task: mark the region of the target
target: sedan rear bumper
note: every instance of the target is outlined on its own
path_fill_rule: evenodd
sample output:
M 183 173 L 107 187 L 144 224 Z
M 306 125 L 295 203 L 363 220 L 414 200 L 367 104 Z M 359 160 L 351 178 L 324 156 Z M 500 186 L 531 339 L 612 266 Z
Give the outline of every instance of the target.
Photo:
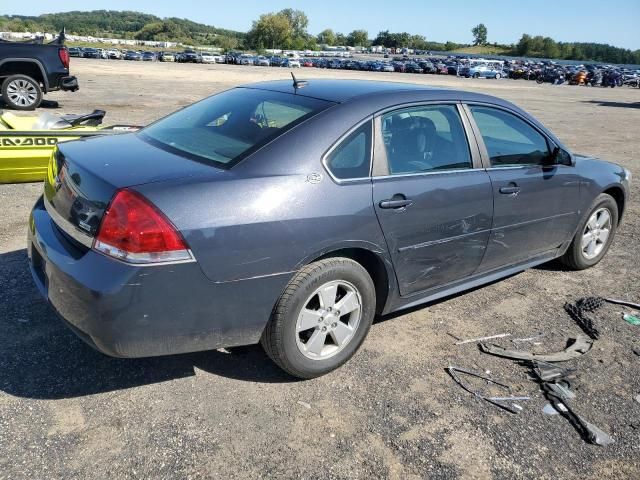
M 86 342 L 107 355 L 118 357 L 142 357 L 181 353 L 257 343 L 268 320 L 274 303 L 290 278 L 290 274 L 219 283 L 215 283 L 206 278 L 197 263 L 191 263 L 156 266 L 133 266 L 77 245 L 56 227 L 40 199 L 33 208 L 29 224 L 28 253 L 31 272 L 37 287 L 62 319 Z

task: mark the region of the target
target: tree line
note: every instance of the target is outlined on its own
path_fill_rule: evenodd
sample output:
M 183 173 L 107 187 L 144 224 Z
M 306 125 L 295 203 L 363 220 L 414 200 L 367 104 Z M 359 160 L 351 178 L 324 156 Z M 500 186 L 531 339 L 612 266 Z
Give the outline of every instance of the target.
M 255 21 L 248 32 L 240 32 L 206 25 L 180 18 L 161 18 L 153 15 L 130 11 L 99 10 L 86 12 L 78 11 L 30 16 L 0 16 L 0 31 L 58 31 L 65 27 L 68 33 L 101 37 L 111 36 L 130 39 L 181 42 L 187 44 L 216 46 L 226 50 L 237 49 L 251 49 L 259 51 L 266 49 L 305 49 L 316 50 L 326 46 L 336 46 L 369 47 L 373 45 L 396 49 L 406 48 L 427 51 L 454 51 L 471 46 L 449 41 L 444 43 L 427 40 L 424 36 L 401 32 L 381 31 L 372 39 L 367 30 L 357 29 L 345 34 L 328 28 L 313 36 L 307 31 L 309 20 L 302 10 L 288 8 L 281 11 L 263 14 Z M 640 50 L 634 51 L 598 43 L 558 42 L 548 37 L 523 34 L 518 43 L 509 45 L 491 44 L 503 54 L 522 57 L 576 60 L 580 61 L 589 60 L 608 63 L 640 64 Z M 472 29 L 473 45 L 487 46 L 488 33 L 486 26 L 482 22 Z
M 153 15 L 130 11 L 94 10 L 96 11 L 77 11 L 29 16 L 14 15 L 8 16 L 0 16 L 0 31 L 28 32 L 58 32 L 64 27 L 69 34 L 99 37 L 111 37 L 129 39 L 182 42 L 188 44 L 197 44 L 217 46 L 227 49 L 244 47 L 246 33 L 206 25 L 180 18 L 161 18 Z

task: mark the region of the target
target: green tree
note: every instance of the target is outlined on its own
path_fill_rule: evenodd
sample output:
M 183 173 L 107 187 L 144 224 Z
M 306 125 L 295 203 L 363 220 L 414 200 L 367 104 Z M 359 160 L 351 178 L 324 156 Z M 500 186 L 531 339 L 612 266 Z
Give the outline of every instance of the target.
M 291 36 L 295 38 L 307 38 L 307 29 L 309 21 L 307 15 L 302 11 L 288 8 L 281 10 L 278 14 L 285 16 L 288 20 L 292 29 Z
M 336 36 L 335 45 L 342 46 L 348 45 L 347 44 L 347 38 L 344 34 L 340 33 L 336 33 Z
M 471 30 L 472 34 L 474 38 L 474 45 L 485 45 L 487 42 L 487 30 L 486 26 L 482 23 L 480 23 Z
M 253 22 L 252 28 L 247 34 L 250 47 L 255 48 L 287 48 L 292 36 L 292 29 L 288 18 L 284 15 L 280 14 L 269 13 L 261 15 L 259 19 Z
M 317 35 L 316 39 L 318 44 L 323 45 L 323 44 L 328 45 L 332 45 L 330 46 L 336 45 L 336 36 L 335 32 L 331 29 L 325 29 Z
M 368 47 L 369 45 L 368 32 L 365 30 L 355 30 L 348 34 L 347 39 L 347 44 L 354 47 L 359 46 L 364 47 Z
M 531 45 L 532 41 L 531 36 L 527 34 L 523 34 L 516 47 L 516 54 L 522 56 L 526 56 L 530 55 L 531 51 Z
M 559 58 L 560 54 L 560 49 L 555 41 L 548 37 L 543 38 L 543 56 L 552 59 Z

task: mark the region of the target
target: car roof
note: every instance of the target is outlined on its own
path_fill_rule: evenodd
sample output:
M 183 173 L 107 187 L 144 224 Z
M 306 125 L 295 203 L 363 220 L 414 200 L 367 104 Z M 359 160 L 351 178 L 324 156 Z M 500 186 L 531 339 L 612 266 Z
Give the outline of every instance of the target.
M 399 97 L 404 97 L 408 94 L 419 94 L 420 99 L 429 101 L 450 100 L 488 102 L 499 105 L 513 105 L 499 98 L 483 94 L 453 89 L 448 89 L 410 83 L 361 80 L 305 79 L 305 85 L 295 89 L 292 80 L 267 81 L 243 85 L 239 88 L 249 88 L 273 91 L 310 97 L 337 103 L 345 103 L 351 100 L 369 97 L 383 97 L 392 105 L 394 95 L 399 94 Z M 297 79 L 302 83 L 303 79 Z
M 356 97 L 384 93 L 391 93 L 407 91 L 432 90 L 436 88 L 416 84 L 396 82 L 370 81 L 362 80 L 298 79 L 301 83 L 306 82 L 304 86 L 297 89 L 294 88 L 292 80 L 267 81 L 243 85 L 241 87 L 267 90 L 301 95 L 338 103 L 342 103 Z

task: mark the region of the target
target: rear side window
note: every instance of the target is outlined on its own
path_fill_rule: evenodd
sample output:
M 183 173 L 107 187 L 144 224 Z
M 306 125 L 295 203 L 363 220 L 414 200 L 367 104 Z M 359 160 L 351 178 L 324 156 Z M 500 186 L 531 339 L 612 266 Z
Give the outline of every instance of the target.
M 370 171 L 371 145 L 371 133 L 372 129 L 370 120 L 353 132 L 336 147 L 327 158 L 327 167 L 336 178 L 341 179 L 351 179 L 369 177 Z
M 212 164 L 220 168 L 229 168 L 264 145 L 299 123 L 334 104 L 323 100 L 285 93 L 249 88 L 237 88 L 210 97 L 176 112 L 154 123 L 140 131 L 138 135 L 159 147 L 190 158 Z
M 389 113 L 382 117 L 382 137 L 384 142 L 389 170 L 392 175 L 473 168 L 468 144 L 462 123 L 456 107 L 452 105 L 429 105 L 400 110 Z
M 541 165 L 549 153 L 548 145 L 545 137 L 525 121 L 514 115 L 499 109 L 476 106 L 470 106 L 471 111 L 482 136 L 489 155 L 492 167 L 504 167 L 534 165 Z

